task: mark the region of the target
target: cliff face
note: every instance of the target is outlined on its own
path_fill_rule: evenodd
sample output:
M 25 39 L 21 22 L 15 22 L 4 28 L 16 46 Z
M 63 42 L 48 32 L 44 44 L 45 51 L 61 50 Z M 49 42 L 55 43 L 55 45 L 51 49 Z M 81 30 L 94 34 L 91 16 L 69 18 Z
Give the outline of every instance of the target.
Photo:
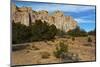
M 12 5 L 12 14 L 11 12 L 12 16 L 11 14 L 12 18 L 12 22 L 13 21 L 16 23 L 20 22 L 20 23 L 25 25 L 28 26 L 33 23 L 36 21 L 34 20 L 40 20 L 48 22 L 50 24 L 54 24 L 57 28 L 66 32 L 75 28 L 76 28 L 77 24 L 77 22 L 70 16 L 64 16 L 63 12 L 59 11 L 55 11 L 53 15 L 49 15 L 48 12 L 48 11 L 43 10 L 41 11 L 40 11 L 36 12 L 38 11 L 33 11 L 31 7 L 16 7 L 13 3 Z

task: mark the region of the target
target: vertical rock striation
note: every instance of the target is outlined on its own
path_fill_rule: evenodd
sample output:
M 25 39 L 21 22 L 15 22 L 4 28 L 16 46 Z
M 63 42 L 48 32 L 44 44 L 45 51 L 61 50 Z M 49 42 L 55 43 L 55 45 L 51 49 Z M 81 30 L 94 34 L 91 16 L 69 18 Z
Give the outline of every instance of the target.
M 76 28 L 77 24 L 77 22 L 70 16 L 64 16 L 63 12 L 59 11 L 55 11 L 53 15 L 49 15 L 48 13 L 49 12 L 44 10 L 38 11 L 31 10 L 33 9 L 30 7 L 18 7 L 14 4 L 12 4 L 12 13 L 11 11 L 12 21 L 16 22 L 14 23 L 18 23 L 18 22 L 27 26 L 28 26 L 33 23 L 36 21 L 34 20 L 39 20 L 48 22 L 50 25 L 53 24 L 59 29 L 65 31 L 66 32 L 75 28 Z

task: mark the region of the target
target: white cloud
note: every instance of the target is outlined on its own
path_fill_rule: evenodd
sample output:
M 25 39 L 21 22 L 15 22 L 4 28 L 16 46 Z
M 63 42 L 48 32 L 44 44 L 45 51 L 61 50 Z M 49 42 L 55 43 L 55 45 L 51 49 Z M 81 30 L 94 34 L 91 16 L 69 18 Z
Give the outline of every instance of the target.
M 43 10 L 54 11 L 59 10 L 69 12 L 77 12 L 75 13 L 80 12 L 94 9 L 96 8 L 93 6 L 87 6 L 73 5 L 69 5 L 65 4 L 67 5 L 61 4 L 44 4 L 40 6 L 36 5 L 39 7 L 35 10 L 37 10 L 41 8 Z M 34 6 L 33 7 L 34 9 Z
M 75 5 L 66 4 L 62 4 L 48 3 L 39 3 L 35 2 L 37 3 L 33 2 L 33 5 L 31 1 L 31 3 L 29 2 L 20 3 L 19 1 L 20 5 L 18 6 L 25 6 L 23 5 L 28 6 L 29 6 L 33 8 L 35 10 L 41 10 L 54 11 L 59 10 L 69 12 L 80 12 L 94 9 L 96 8 L 93 6 L 89 6 Z M 18 4 L 18 2 L 16 3 Z M 26 5 L 26 3 L 27 3 L 27 4 Z
M 95 23 L 95 20 L 91 20 L 80 18 L 76 18 L 75 20 L 79 23 Z
M 95 7 L 89 6 L 84 6 L 72 5 L 68 5 L 66 9 L 67 9 L 68 12 L 80 12 L 89 10 L 94 9 L 95 9 Z

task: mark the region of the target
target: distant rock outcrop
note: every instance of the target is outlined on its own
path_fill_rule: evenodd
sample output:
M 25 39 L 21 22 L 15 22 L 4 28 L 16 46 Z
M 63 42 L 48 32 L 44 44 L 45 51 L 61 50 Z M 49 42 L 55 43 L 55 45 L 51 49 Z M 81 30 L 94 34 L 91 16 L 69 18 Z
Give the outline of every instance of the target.
M 48 22 L 50 24 L 54 24 L 57 28 L 66 32 L 75 28 L 76 28 L 77 24 L 77 22 L 70 16 L 64 16 L 63 12 L 59 11 L 55 11 L 53 15 L 49 15 L 48 13 L 49 12 L 44 10 L 38 11 L 31 10 L 33 9 L 30 7 L 18 7 L 14 4 L 12 4 L 12 14 L 11 12 L 12 16 L 11 14 L 12 18 L 12 22 L 13 21 L 16 23 L 20 22 L 20 23 L 25 25 L 28 26 L 33 23 L 36 21 L 34 20 L 39 20 Z

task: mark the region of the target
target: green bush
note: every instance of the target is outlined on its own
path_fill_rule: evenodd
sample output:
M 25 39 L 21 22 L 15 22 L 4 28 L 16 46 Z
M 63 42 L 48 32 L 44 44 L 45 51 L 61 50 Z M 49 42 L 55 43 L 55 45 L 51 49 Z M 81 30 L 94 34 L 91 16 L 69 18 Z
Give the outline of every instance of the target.
M 57 29 L 56 29 L 55 25 L 50 25 L 46 23 L 48 22 L 43 22 L 40 20 L 36 20 L 36 21 L 31 27 L 31 31 L 32 35 L 31 39 L 32 41 L 36 40 L 34 41 L 44 40 L 48 40 L 54 38 L 54 37 L 56 34 Z
M 74 54 L 70 52 L 69 53 L 68 46 L 69 45 L 67 45 L 62 42 L 61 41 L 57 47 L 56 46 L 56 51 L 54 51 L 54 55 L 55 57 L 60 59 L 62 63 L 63 62 L 78 62 L 79 61 L 79 57 L 78 54 Z
M 28 26 L 22 25 L 24 24 L 16 23 L 12 22 L 12 42 L 13 44 L 22 43 L 35 41 L 46 40 L 53 39 L 55 36 L 57 32 L 57 29 L 55 25 L 50 25 L 46 22 L 42 22 L 41 20 L 36 20 L 35 23 L 31 24 L 33 25 Z
M 12 43 L 14 44 L 23 43 L 28 41 L 30 37 L 30 31 L 28 27 L 19 23 L 12 23 Z
M 78 25 L 75 29 L 68 31 L 68 33 L 67 34 L 74 37 L 87 36 L 88 35 L 86 31 L 82 29 L 81 30 L 79 26 Z
M 56 46 L 56 51 L 54 51 L 54 54 L 56 58 L 64 58 L 68 52 L 68 45 L 67 45 L 62 42 L 61 41 L 57 47 Z

